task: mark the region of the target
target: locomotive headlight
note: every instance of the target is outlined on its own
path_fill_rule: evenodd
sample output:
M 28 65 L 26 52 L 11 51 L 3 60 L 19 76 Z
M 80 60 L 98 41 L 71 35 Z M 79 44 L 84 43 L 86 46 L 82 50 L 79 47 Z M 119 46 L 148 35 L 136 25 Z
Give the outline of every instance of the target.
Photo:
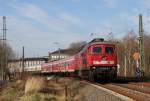
M 109 64 L 114 64 L 114 61 L 109 61 Z
M 99 61 L 93 61 L 93 64 L 99 64 Z

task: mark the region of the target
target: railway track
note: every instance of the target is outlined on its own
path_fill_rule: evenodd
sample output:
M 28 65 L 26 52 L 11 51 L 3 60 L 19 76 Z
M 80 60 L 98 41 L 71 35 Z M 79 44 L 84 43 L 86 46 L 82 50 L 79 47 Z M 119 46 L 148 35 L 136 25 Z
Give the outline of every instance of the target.
M 147 94 L 149 94 L 150 96 L 150 87 L 142 85 L 132 84 L 128 83 L 130 84 L 116 84 L 116 85 L 130 89 L 141 92 Z
M 90 84 L 102 87 L 115 92 L 119 94 L 123 95 L 132 99 L 134 100 L 132 101 L 150 101 L 150 90 L 149 81 L 147 84 L 146 82 L 134 83 L 123 84 L 115 83 L 110 83 L 102 84 L 93 82 L 95 83 L 93 83 L 86 81 L 84 82 L 88 82 Z M 139 86 L 140 84 L 144 84 L 143 86 Z
M 134 85 L 141 86 L 150 87 L 150 82 L 135 82 L 137 83 L 132 82 L 130 83 Z
M 135 85 L 127 84 L 128 85 L 118 84 L 97 84 L 96 82 L 96 85 L 100 86 L 113 91 L 126 96 L 133 99 L 133 100 L 138 101 L 150 101 L 150 92 L 146 91 L 145 92 L 143 88 L 141 89 L 140 90 L 137 86 L 136 88 Z

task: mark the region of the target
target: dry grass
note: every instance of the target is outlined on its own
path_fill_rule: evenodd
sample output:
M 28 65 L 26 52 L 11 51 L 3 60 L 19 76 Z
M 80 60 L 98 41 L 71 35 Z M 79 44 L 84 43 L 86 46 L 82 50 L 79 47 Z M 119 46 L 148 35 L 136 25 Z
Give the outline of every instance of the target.
M 31 78 L 27 79 L 25 86 L 25 93 L 20 99 L 20 101 L 65 101 L 63 96 L 61 96 L 55 93 L 51 93 L 55 91 L 57 92 L 56 89 L 61 89 L 61 88 L 60 84 L 57 84 L 53 82 L 46 84 L 47 83 L 44 78 L 38 77 L 29 77 Z M 46 88 L 50 88 L 48 89 L 52 92 L 50 93 L 43 93 L 40 91 L 44 91 L 42 90 Z
M 19 101 L 56 101 L 56 99 L 57 97 L 53 95 L 49 94 L 37 93 L 31 93 L 29 94 L 30 93 L 26 94 L 25 95 L 21 97 Z
M 7 87 L 2 90 L 4 91 L 0 91 L 0 101 L 66 101 L 66 98 L 69 101 L 73 101 L 72 97 L 69 95 L 70 90 L 71 91 L 75 89 L 69 89 L 67 90 L 68 94 L 67 98 L 65 95 L 66 90 L 65 89 L 66 82 L 67 84 L 69 88 L 70 86 L 68 85 L 71 85 L 75 83 L 71 80 L 65 79 L 61 79 L 60 77 L 56 83 L 56 80 L 52 80 L 46 81 L 44 78 L 40 77 L 29 77 L 29 78 L 24 81 L 25 80 L 21 80 L 10 82 L 8 83 Z
M 20 101 L 18 100 L 20 96 L 22 96 L 24 92 L 23 93 L 24 89 L 24 83 L 21 81 L 17 82 L 16 84 L 16 82 L 12 82 L 8 83 L 7 87 L 2 90 L 0 94 L 0 101 Z
M 46 84 L 45 79 L 40 77 L 33 77 L 29 78 L 26 82 L 25 87 L 25 94 L 35 92 L 37 92 L 45 88 Z
M 11 88 L 7 88 L 2 94 L 1 98 L 0 99 L 0 100 L 5 101 L 18 101 L 14 99 L 18 96 L 18 93 L 15 89 Z

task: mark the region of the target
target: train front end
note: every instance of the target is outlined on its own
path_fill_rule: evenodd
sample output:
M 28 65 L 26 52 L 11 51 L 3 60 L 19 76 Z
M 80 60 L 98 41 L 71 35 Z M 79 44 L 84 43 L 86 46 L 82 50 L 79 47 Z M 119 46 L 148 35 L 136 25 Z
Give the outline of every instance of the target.
M 89 50 L 88 61 L 90 69 L 90 72 L 91 70 L 96 78 L 101 77 L 107 77 L 104 79 L 109 78 L 116 78 L 117 76 L 117 53 L 115 44 L 108 42 L 101 40 L 103 41 L 98 42 L 94 42 L 90 44 Z

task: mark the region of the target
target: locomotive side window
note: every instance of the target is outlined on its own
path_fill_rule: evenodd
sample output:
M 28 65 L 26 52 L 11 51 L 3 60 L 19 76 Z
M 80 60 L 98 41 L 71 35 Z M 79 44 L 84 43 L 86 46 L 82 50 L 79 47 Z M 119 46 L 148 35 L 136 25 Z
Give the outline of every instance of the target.
M 105 50 L 105 52 L 109 54 L 113 54 L 114 52 L 114 51 L 113 47 L 106 47 Z
M 100 47 L 94 47 L 93 49 L 93 53 L 101 53 L 102 52 L 102 48 Z

